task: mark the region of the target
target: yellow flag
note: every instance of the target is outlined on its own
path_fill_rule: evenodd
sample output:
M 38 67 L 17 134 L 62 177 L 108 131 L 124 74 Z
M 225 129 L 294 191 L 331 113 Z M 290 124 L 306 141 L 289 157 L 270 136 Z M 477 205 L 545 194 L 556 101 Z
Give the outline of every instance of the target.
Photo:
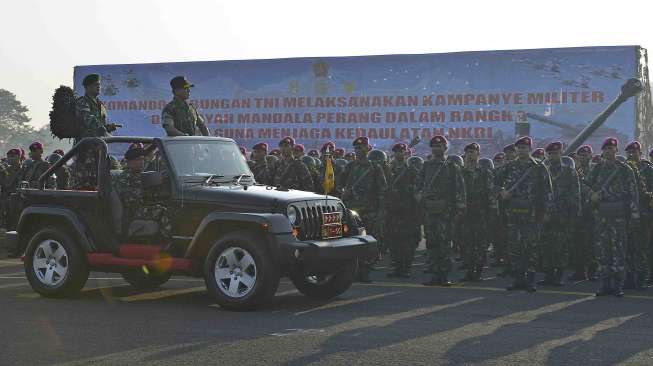
M 327 194 L 331 192 L 334 188 L 335 184 L 335 178 L 332 160 L 330 156 L 326 160 L 325 174 L 324 178 L 323 187 L 325 194 Z

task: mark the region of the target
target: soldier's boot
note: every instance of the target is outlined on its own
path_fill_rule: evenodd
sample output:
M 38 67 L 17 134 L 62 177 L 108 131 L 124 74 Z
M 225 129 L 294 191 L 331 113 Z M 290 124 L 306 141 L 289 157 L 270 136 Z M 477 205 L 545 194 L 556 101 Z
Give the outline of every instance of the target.
M 624 278 L 622 274 L 616 274 L 614 280 L 614 291 L 613 293 L 615 297 L 623 297 L 624 295 Z
M 564 272 L 564 270 L 560 268 L 556 268 L 555 271 L 555 273 L 553 281 L 553 285 L 559 287 L 561 287 L 565 285 L 563 278 Z
M 529 292 L 536 292 L 537 290 L 535 277 L 537 272 L 533 271 L 528 271 L 526 281 L 526 291 Z
M 545 278 L 537 282 L 538 285 L 545 286 L 553 285 L 554 283 L 554 269 L 552 268 L 550 269 L 548 269 L 545 274 Z
M 626 275 L 625 280 L 623 280 L 623 289 L 634 289 L 635 287 L 635 275 L 634 273 L 629 271 Z
M 511 291 L 517 290 L 521 290 L 526 288 L 525 279 L 525 273 L 520 271 L 515 271 L 513 275 L 514 278 L 512 283 L 510 286 L 506 287 L 506 290 Z
M 445 272 L 440 274 L 440 286 L 447 287 L 454 285 L 454 282 L 449 280 L 448 278 L 448 274 Z
M 596 291 L 595 296 L 599 297 L 600 296 L 604 296 L 608 295 L 613 294 L 614 291 L 611 278 L 603 278 L 602 281 L 601 287 Z

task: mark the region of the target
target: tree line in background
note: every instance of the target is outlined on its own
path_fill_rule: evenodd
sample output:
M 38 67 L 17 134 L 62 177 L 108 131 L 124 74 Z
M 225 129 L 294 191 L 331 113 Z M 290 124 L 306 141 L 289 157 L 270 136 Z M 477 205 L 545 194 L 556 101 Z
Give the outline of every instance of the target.
M 70 149 L 72 145 L 71 141 L 58 139 L 53 137 L 50 132 L 48 124 L 38 129 L 30 125 L 31 118 L 27 116 L 28 108 L 21 103 L 12 92 L 4 89 L 0 89 L 0 156 L 4 156 L 7 151 L 12 148 L 21 148 L 27 151 L 30 144 L 35 141 L 39 141 L 43 143 L 45 147 L 45 154 L 49 154 L 53 151 L 60 148 L 66 151 Z

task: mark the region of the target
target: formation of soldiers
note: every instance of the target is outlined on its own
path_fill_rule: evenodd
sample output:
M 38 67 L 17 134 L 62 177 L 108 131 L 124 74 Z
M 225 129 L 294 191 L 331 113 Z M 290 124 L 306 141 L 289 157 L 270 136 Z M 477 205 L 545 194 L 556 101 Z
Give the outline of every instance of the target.
M 427 286 L 449 286 L 454 283 L 450 277 L 458 254 L 466 273 L 462 281 L 481 281 L 484 268 L 491 266 L 504 267 L 502 274 L 513 277 L 508 290 L 536 291 L 537 286 L 564 286 L 565 281 L 599 280 L 598 296 L 611 294 L 621 297 L 625 288 L 645 289 L 650 283 L 653 244 L 649 222 L 653 208 L 653 163 L 643 157 L 641 143 L 634 141 L 625 146 L 626 156 L 618 155 L 619 147 L 616 138 L 605 139 L 601 154 L 594 154 L 591 146 L 585 145 L 569 156 L 563 156 L 563 142 L 555 141 L 542 148 L 534 149 L 531 137 L 522 137 L 492 158 L 481 158 L 481 146 L 477 143 L 468 143 L 462 156 L 447 154 L 449 144 L 445 136 L 436 136 L 430 141 L 431 153 L 426 160 L 412 154 L 410 145 L 398 143 L 393 146 L 391 159 L 382 151 L 373 149 L 365 136 L 353 140 L 354 157 L 349 161 L 343 159 L 344 151 L 331 142 L 325 143 L 320 152 L 313 150 L 304 156 L 304 148 L 288 136 L 279 142 L 280 158 L 264 143 L 255 144 L 250 155 L 242 148 L 257 182 L 322 193 L 326 159 L 331 159 L 335 168 L 336 186 L 331 194 L 341 198 L 348 207 L 359 214 L 369 233 L 375 236 L 381 244 L 380 255 L 360 263 L 359 280 L 368 282 L 373 263 L 388 252 L 394 269 L 387 276 L 410 277 L 415 250 L 422 238 L 426 239 L 429 266 L 425 271 L 432 274 Z M 544 279 L 536 281 L 536 272 L 544 272 Z M 653 151 L 648 155 L 653 161 Z
M 599 280 L 597 296 L 609 295 L 622 296 L 625 288 L 645 289 L 650 283 L 653 264 L 651 253 L 653 246 L 650 219 L 653 212 L 653 164 L 644 158 L 641 144 L 635 140 L 625 147 L 626 156 L 618 155 L 620 143 L 614 138 L 605 139 L 600 154 L 594 154 L 591 146 L 585 145 L 569 156 L 563 156 L 563 142 L 553 142 L 542 148 L 533 149 L 531 137 L 522 137 L 491 158 L 483 158 L 479 143 L 468 143 L 462 156 L 448 154 L 449 141 L 443 136 L 435 136 L 429 142 L 431 153 L 425 160 L 415 155 L 412 149 L 420 139 L 393 145 L 390 160 L 385 152 L 373 149 L 367 137 L 358 137 L 352 143 L 353 152 L 348 153 L 331 142 L 308 152 L 290 136 L 281 139 L 276 150 L 263 143 L 254 144 L 249 154 L 245 147 L 240 147 L 257 183 L 324 194 L 324 183 L 329 165 L 334 169 L 335 187 L 329 194 L 340 197 L 349 208 L 357 212 L 368 232 L 380 241 L 379 253 L 359 262 L 359 280 L 367 283 L 375 262 L 389 253 L 393 268 L 388 277 L 411 277 L 415 251 L 422 239 L 426 239 L 428 265 L 425 272 L 432 274 L 426 286 L 451 286 L 455 255 L 459 255 L 466 273 L 462 281 L 482 281 L 484 268 L 491 266 L 503 267 L 501 274 L 513 277 L 508 290 L 536 291 L 538 285 L 563 286 L 566 281 Z M 43 144 L 36 142 L 29 146 L 30 160 L 18 149 L 10 149 L 0 167 L 0 177 L 3 211 L 10 194 L 22 184 L 37 188 L 41 174 L 65 154 L 58 150 L 43 160 Z M 142 146 L 132 146 L 125 155 L 123 171 L 113 182 L 126 207 L 134 209 L 133 218 L 160 220 L 162 236 L 168 235 L 169 220 L 163 206 L 141 209 L 143 200 L 138 174 L 143 169 L 146 152 Z M 162 111 L 162 126 L 168 136 L 209 135 L 201 115 L 188 100 L 193 86 L 184 76 L 171 79 L 173 99 Z M 77 101 L 77 113 L 83 127 L 79 138 L 107 136 L 120 125 L 107 122 L 106 110 L 99 98 L 100 76 L 92 73 L 84 78 L 85 95 Z M 64 164 L 50 180 L 42 183 L 48 188 L 93 189 L 97 179 L 97 156 L 92 148 L 81 149 L 70 169 Z M 536 272 L 544 272 L 544 279 L 536 283 Z

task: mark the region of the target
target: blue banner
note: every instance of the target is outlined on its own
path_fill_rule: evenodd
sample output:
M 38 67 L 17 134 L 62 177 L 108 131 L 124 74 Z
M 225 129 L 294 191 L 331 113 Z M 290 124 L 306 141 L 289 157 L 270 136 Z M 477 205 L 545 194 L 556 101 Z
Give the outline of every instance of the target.
M 79 66 L 75 68 L 75 88 L 82 95 L 81 79 L 88 73 L 102 74 L 102 99 L 108 110 L 110 121 L 124 124 L 119 135 L 162 136 L 161 110 L 172 97 L 169 82 L 172 77 L 184 74 L 195 86 L 191 92 L 191 101 L 199 110 L 212 134 L 232 138 L 248 148 L 261 140 L 275 147 L 282 137 L 291 136 L 308 149 L 319 148 L 325 141 L 334 141 L 340 147 L 350 150 L 352 140 L 359 136 L 368 136 L 376 147 L 388 150 L 396 141 L 409 142 L 416 134 L 427 142 L 434 135 L 444 134 L 452 141 L 452 152 L 459 153 L 464 145 L 472 141 L 481 143 L 484 155 L 500 151 L 503 146 L 514 141 L 515 135 L 527 133 L 534 137 L 537 145 L 542 146 L 553 140 L 569 141 L 617 96 L 624 80 L 636 76 L 636 46 L 469 52 L 438 54 L 308 58 L 117 65 Z M 622 141 L 633 139 L 635 126 L 635 102 L 629 99 L 588 141 L 597 150 L 605 136 L 616 136 Z M 421 153 L 428 151 L 428 142 L 417 145 Z

